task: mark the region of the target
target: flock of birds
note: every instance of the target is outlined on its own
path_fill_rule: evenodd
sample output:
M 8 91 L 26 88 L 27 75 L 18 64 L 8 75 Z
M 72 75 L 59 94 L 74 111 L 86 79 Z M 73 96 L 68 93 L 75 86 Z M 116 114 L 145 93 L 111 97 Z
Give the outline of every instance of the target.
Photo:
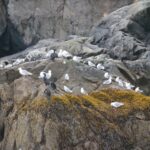
M 58 53 L 57 54 L 55 50 L 51 50 L 47 52 L 45 58 L 49 58 L 53 61 L 57 58 L 71 59 L 75 62 L 78 63 L 82 62 L 86 64 L 90 67 L 93 67 L 99 70 L 105 70 L 105 67 L 101 64 L 100 63 L 96 64 L 89 60 L 85 61 L 83 61 L 82 57 L 77 56 L 73 56 L 72 54 L 65 50 L 60 49 Z M 112 75 L 107 72 L 105 72 L 104 74 L 104 78 L 107 79 L 103 81 L 103 85 L 107 85 L 112 84 L 113 80 L 114 81 L 121 87 L 129 90 L 133 90 L 133 89 L 137 92 L 144 92 L 138 87 L 136 87 L 130 83 L 122 80 L 121 78 L 117 76 L 117 77 L 112 76 Z M 51 90 L 56 90 L 57 88 L 55 82 L 53 82 L 51 81 L 52 71 L 50 70 L 47 72 L 40 72 L 39 77 L 41 80 L 42 78 L 44 82 L 47 87 L 45 91 L 43 92 L 48 96 L 49 100 L 51 95 Z M 26 61 L 26 57 L 25 59 L 21 58 L 22 59 L 17 59 L 11 64 L 0 64 L 0 68 L 7 68 L 11 67 L 15 65 L 18 65 Z M 22 76 L 31 76 L 32 74 L 32 73 L 24 69 L 20 68 L 18 68 L 19 72 Z M 113 102 L 112 101 L 111 106 L 117 108 L 123 106 L 123 103 L 119 102 Z M 68 87 L 64 85 L 63 90 L 68 93 L 73 93 L 73 90 L 72 90 Z M 80 89 L 81 94 L 89 95 L 88 94 L 88 93 L 82 86 Z M 64 79 L 69 82 L 70 78 L 69 74 L 65 74 Z M 30 61 L 33 56 L 28 55 L 28 57 L 27 57 L 29 60 Z M 62 62 L 65 64 L 66 62 L 67 61 Z

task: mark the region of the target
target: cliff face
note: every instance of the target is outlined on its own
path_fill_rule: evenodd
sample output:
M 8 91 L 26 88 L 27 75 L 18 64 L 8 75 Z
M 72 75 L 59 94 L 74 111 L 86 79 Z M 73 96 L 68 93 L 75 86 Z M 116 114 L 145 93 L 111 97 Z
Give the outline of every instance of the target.
M 143 94 L 150 95 L 150 80 L 149 76 L 150 72 L 150 56 L 149 52 L 150 48 L 149 34 L 150 30 L 150 4 L 149 0 L 145 0 L 136 4 L 124 7 L 104 17 L 92 30 L 90 37 L 72 36 L 68 37 L 68 40 L 42 39 L 36 44 L 28 48 L 24 51 L 11 56 L 0 58 L 0 150 L 82 150 L 150 150 L 150 140 L 149 136 L 150 130 L 150 97 Z M 34 39 L 47 37 L 45 33 L 49 36 L 49 30 L 43 30 L 46 28 L 47 18 L 43 17 L 43 13 L 47 13 L 48 5 L 45 1 L 11 1 L 6 1 L 5 6 L 0 12 L 8 17 L 6 22 L 5 17 L 1 19 L 1 23 L 5 24 L 1 28 L 3 45 L 7 50 L 7 44 L 13 43 L 10 47 L 15 43 L 19 46 L 25 43 L 29 43 Z M 53 71 L 49 80 L 42 80 L 39 76 L 41 71 L 48 72 L 48 70 Z M 33 75 L 24 77 L 18 71 L 19 67 L 30 71 Z M 60 50 L 66 50 L 65 55 L 55 59 L 52 56 L 59 54 Z M 115 101 L 120 102 L 124 105 L 116 108 L 110 104 Z M 64 9 L 56 6 L 65 5 L 57 1 L 54 8 L 58 11 Z M 77 3 L 64 1 L 67 6 Z M 64 89 L 64 85 L 70 88 L 70 93 Z M 42 9 L 34 8 L 36 3 Z M 64 10 L 68 12 L 68 16 L 73 15 L 70 11 Z M 53 88 L 51 83 L 55 83 L 56 89 Z M 73 56 L 78 56 L 79 60 L 75 60 Z M 69 57 L 65 57 L 67 52 L 69 52 Z M 69 74 L 69 80 L 64 77 Z M 84 88 L 85 92 L 81 92 L 81 88 Z M 33 7 L 36 13 L 33 15 Z M 54 15 L 55 11 L 48 15 Z M 60 16 L 62 23 L 64 19 Z M 91 1 L 91 6 L 95 5 Z M 9 11 L 5 11 L 6 6 Z M 15 10 L 17 5 L 19 10 Z M 7 29 L 5 33 L 5 25 Z M 11 20 L 14 16 L 16 18 Z
M 0 49 L 4 52 L 0 54 L 0 57 L 4 55 L 10 54 L 19 51 L 23 49 L 27 46 L 36 42 L 40 39 L 48 38 L 52 37 L 54 38 L 65 39 L 69 35 L 73 34 L 74 35 L 88 35 L 90 31 L 92 26 L 103 16 L 122 6 L 130 4 L 134 2 L 134 0 L 105 0 L 107 1 L 99 0 L 89 0 L 91 1 L 83 0 L 42 0 L 44 1 L 36 0 L 30 0 L 22 1 L 10 0 L 6 1 L 2 0 L 0 2 L 0 7 L 3 7 L 0 11 L 1 16 L 0 19 L 0 38 L 1 36 L 0 45 Z M 6 54 L 3 53 L 6 51 Z

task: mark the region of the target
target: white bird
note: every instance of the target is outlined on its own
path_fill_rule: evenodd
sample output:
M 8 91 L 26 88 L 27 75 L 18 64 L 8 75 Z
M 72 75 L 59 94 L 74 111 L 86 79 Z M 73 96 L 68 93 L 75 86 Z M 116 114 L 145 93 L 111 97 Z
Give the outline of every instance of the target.
M 19 73 L 23 76 L 33 75 L 31 74 L 33 73 L 26 71 L 28 70 L 25 70 L 20 67 L 19 69 L 18 67 Z
M 72 56 L 68 51 L 60 49 L 59 54 L 58 52 L 58 57 L 62 58 L 63 56 L 65 58 L 72 57 Z
M 65 77 L 64 77 L 66 81 L 69 81 L 70 77 L 69 78 L 69 74 L 65 74 Z
M 50 79 L 52 75 L 52 71 L 50 70 L 49 69 L 47 74 L 46 72 L 46 78 L 49 79 Z
M 46 77 L 46 72 L 42 72 L 44 71 L 40 72 L 39 78 L 44 79 L 42 78 Z
M 105 68 L 102 64 L 98 63 L 100 64 L 97 64 L 97 69 L 102 70 L 106 69 Z
M 13 65 L 17 65 L 25 61 L 25 59 L 16 59 L 16 60 L 13 64 Z
M 120 107 L 124 105 L 124 103 L 120 102 L 111 102 L 110 106 L 111 104 L 111 106 L 116 108 Z
M 81 57 L 75 56 L 73 56 L 73 61 L 78 63 L 81 62 Z
M 47 58 L 51 57 L 51 54 L 55 53 L 54 52 L 54 50 L 51 50 L 47 52 L 46 57 Z
M 119 78 L 121 77 L 116 77 L 115 81 L 119 84 L 120 87 L 124 87 L 123 81 Z
M 131 83 L 127 82 L 124 82 L 125 84 L 126 89 L 130 90 L 134 87 Z
M 108 72 L 107 71 L 104 75 L 104 77 L 108 79 L 109 77 L 110 79 L 110 76 Z
M 135 90 L 135 92 L 139 92 L 142 93 L 143 91 L 142 89 L 141 91 L 139 87 L 136 87 Z
M 93 62 L 89 61 L 88 60 L 88 65 L 91 67 L 95 67 L 95 64 Z
M 64 86 L 64 91 L 68 93 L 72 93 L 73 91 L 69 88 L 66 86 Z
M 103 83 L 104 85 L 108 85 L 112 83 L 112 77 L 110 75 L 109 79 L 104 81 Z
M 89 95 L 88 94 L 86 90 L 85 92 L 85 90 L 82 86 L 80 90 L 81 94 Z

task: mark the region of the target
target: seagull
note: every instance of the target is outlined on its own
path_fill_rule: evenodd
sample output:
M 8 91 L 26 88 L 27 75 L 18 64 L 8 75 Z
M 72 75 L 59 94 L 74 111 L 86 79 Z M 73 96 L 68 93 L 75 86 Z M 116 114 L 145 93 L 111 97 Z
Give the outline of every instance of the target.
M 52 71 L 50 70 L 49 69 L 47 74 L 46 72 L 46 78 L 49 79 L 50 79 L 52 75 Z
M 72 93 L 73 91 L 66 86 L 64 86 L 64 91 L 68 93 Z
M 69 78 L 69 74 L 65 74 L 65 77 L 64 77 L 66 81 L 69 81 L 70 77 Z
M 130 90 L 134 87 L 131 83 L 127 82 L 124 82 L 125 84 L 126 89 Z
M 118 77 L 117 76 L 115 80 L 119 85 L 120 87 L 124 87 L 123 81 Z
M 16 61 L 12 64 L 14 65 L 18 65 L 23 62 L 25 62 L 25 59 L 16 59 Z
M 111 104 L 111 106 L 116 108 L 120 107 L 124 105 L 124 103 L 120 102 L 111 102 L 110 106 Z
M 44 71 L 40 72 L 39 78 L 44 79 L 42 78 L 46 77 L 46 72 L 42 72 Z
M 136 87 L 135 90 L 135 92 L 139 92 L 142 93 L 143 91 L 142 89 L 141 91 L 139 87 Z
M 51 50 L 47 52 L 46 57 L 46 58 L 50 58 L 52 53 L 54 53 L 54 50 Z
M 88 61 L 88 65 L 91 67 L 95 67 L 95 64 L 90 61 Z
M 68 51 L 60 49 L 59 54 L 58 52 L 58 57 L 63 58 L 61 57 L 68 58 L 73 56 L 68 52 Z
M 19 69 L 18 67 L 19 72 L 22 76 L 26 76 L 31 75 L 33 74 L 29 72 L 28 71 L 23 69 L 20 67 Z
M 78 63 L 81 62 L 81 57 L 75 56 L 73 56 L 73 61 Z
M 84 91 L 86 90 L 82 87 L 81 86 L 80 92 L 83 94 L 88 95 L 87 91 Z
M 104 77 L 108 79 L 109 77 L 110 79 L 110 76 L 108 72 L 107 71 L 104 75 Z
M 110 75 L 109 79 L 104 81 L 103 83 L 104 85 L 108 85 L 112 83 L 112 77 Z
M 98 63 L 100 64 L 97 64 L 97 69 L 100 70 L 104 70 L 105 68 L 102 64 Z

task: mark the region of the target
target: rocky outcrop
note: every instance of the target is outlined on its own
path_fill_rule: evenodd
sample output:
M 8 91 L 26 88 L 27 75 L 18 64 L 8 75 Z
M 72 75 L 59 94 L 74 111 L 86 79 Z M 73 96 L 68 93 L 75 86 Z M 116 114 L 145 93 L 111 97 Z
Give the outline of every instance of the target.
M 150 21 L 150 2 L 146 0 L 133 5 L 122 8 L 112 13 L 106 17 L 102 19 L 98 25 L 94 28 L 91 34 L 93 35 L 93 40 L 91 43 L 98 45 L 100 47 L 107 48 L 107 54 L 112 58 L 118 60 L 122 60 L 123 62 L 127 67 L 136 77 L 138 81 L 136 82 L 141 84 L 147 93 L 149 93 L 149 67 L 150 69 L 149 62 L 149 57 L 150 43 L 149 39 L 150 31 L 150 27 L 149 29 L 150 24 L 149 19 Z
M 149 2 L 145 1 L 136 4 L 122 8 L 105 17 L 93 31 L 93 37 L 69 36 L 66 41 L 51 39 L 40 40 L 37 44 L 28 48 L 24 51 L 11 56 L 8 56 L 0 59 L 0 149 L 5 150 L 14 150 L 18 149 L 27 150 L 85 150 L 109 150 L 138 150 L 142 149 L 146 150 L 150 149 L 150 140 L 149 136 L 150 122 L 150 97 L 143 95 L 145 93 L 150 95 L 149 84 L 149 42 L 145 40 L 149 29 L 149 21 L 145 20 L 149 17 Z M 41 71 L 46 71 L 52 70 L 52 74 L 47 86 L 39 76 Z M 51 55 L 52 49 L 58 54 L 61 49 L 65 50 L 70 53 L 70 57 L 60 56 L 53 60 Z M 33 76 L 22 77 L 19 73 L 18 68 L 21 67 L 33 73 Z M 114 108 L 109 104 L 115 101 L 123 103 L 123 107 Z M 9 1 L 11 10 L 13 2 L 19 6 L 23 3 L 20 1 Z M 70 88 L 73 93 L 68 93 L 64 89 L 64 85 Z M 143 91 L 143 94 L 138 93 L 142 91 L 135 90 L 138 85 Z M 49 83 L 55 83 L 57 88 L 53 89 Z M 74 60 L 74 56 L 81 57 L 78 62 Z M 85 88 L 85 94 L 81 93 L 81 87 Z M 69 80 L 64 79 L 66 74 L 70 76 Z M 110 83 L 104 84 L 108 79 L 112 79 Z M 35 4 L 31 1 L 30 5 L 32 8 Z M 138 21 L 143 19 L 142 26 Z M 107 72 L 112 77 L 106 77 Z M 36 1 L 42 6 L 43 2 Z M 115 51 L 117 45 L 120 49 Z M 24 12 L 28 17 L 29 12 Z M 24 7 L 29 5 L 28 1 Z M 97 67 L 98 63 L 102 68 Z M 121 84 L 116 80 L 121 80 Z M 142 35 L 143 39 L 140 38 L 140 34 Z M 132 12 L 134 7 L 136 11 Z M 94 64 L 90 65 L 89 61 Z M 26 34 L 31 39 L 30 35 Z M 126 51 L 123 50 L 126 46 Z
M 115 59 L 132 60 L 138 59 L 144 52 L 149 50 L 149 41 L 150 27 L 149 29 L 150 23 L 149 21 L 150 17 L 150 2 L 148 1 L 143 1 L 136 4 L 130 5 L 132 6 L 127 6 L 112 13 L 107 17 L 101 20 L 97 27 L 94 28 L 93 31 L 92 35 L 94 36 L 93 44 L 97 44 L 101 47 L 105 47 L 109 49 L 109 53 L 111 57 Z
M 1 37 L 0 41 L 0 49 L 4 53 L 0 53 L 0 57 L 10 54 L 15 53 L 22 50 L 27 46 L 34 44 L 40 39 L 51 38 L 65 39 L 69 34 L 76 35 L 88 35 L 90 31 L 92 26 L 104 15 L 106 15 L 116 9 L 125 5 L 131 4 L 135 0 L 108 0 L 104 2 L 103 0 L 96 0 L 92 1 L 82 0 L 58 0 L 57 2 L 53 0 L 45 0 L 41 1 L 33 0 L 20 1 L 12 0 L 0 0 L 0 8 L 3 7 L 0 11 L 0 37 Z M 1 36 L 1 33 L 5 31 L 5 33 Z M 3 14 L 6 13 L 6 15 Z
M 0 112 L 0 149 L 6 150 L 9 149 L 15 150 L 19 148 L 29 150 L 52 150 L 63 150 L 67 149 L 78 150 L 86 149 L 93 150 L 124 149 L 122 150 L 131 149 L 142 149 L 149 150 L 149 122 L 150 118 L 149 114 L 150 98 L 141 94 L 128 90 L 124 87 L 119 86 L 115 79 L 118 76 L 126 82 L 133 81 L 136 79 L 130 70 L 119 60 L 114 60 L 106 53 L 107 49 L 103 49 L 90 44 L 89 38 L 79 37 L 62 42 L 50 39 L 41 41 L 34 46 L 21 53 L 1 59 L 1 62 L 7 62 L 0 71 Z M 57 90 L 51 91 L 52 96 L 49 102 L 45 93 L 46 86 L 42 80 L 38 78 L 40 71 L 48 71 L 50 68 L 52 71 L 52 78 L 54 79 L 57 86 Z M 54 62 L 49 58 L 45 58 L 44 56 L 49 53 L 52 48 L 58 52 L 60 48 L 64 48 L 72 54 L 82 57 L 81 62 L 74 62 L 72 58 L 68 59 L 62 58 L 56 58 Z M 33 73 L 33 76 L 29 77 L 22 77 L 18 72 L 18 67 L 21 67 Z M 112 76 L 112 83 L 108 85 L 102 85 L 105 80 L 104 75 L 108 71 Z M 120 101 L 124 103 L 123 107 L 116 109 L 111 107 L 110 103 L 114 101 Z M 100 63 L 105 67 L 102 70 L 88 65 L 89 60 L 96 64 Z M 73 94 L 67 94 L 64 90 L 63 85 L 65 85 L 73 91 Z M 83 95 L 79 92 L 82 86 L 90 95 Z M 64 77 L 67 72 L 71 79 L 67 82 Z M 19 59 L 25 59 L 25 60 L 18 64 L 14 63 Z M 140 141 L 144 138 L 143 142 Z M 27 57 L 31 59 L 26 59 Z

